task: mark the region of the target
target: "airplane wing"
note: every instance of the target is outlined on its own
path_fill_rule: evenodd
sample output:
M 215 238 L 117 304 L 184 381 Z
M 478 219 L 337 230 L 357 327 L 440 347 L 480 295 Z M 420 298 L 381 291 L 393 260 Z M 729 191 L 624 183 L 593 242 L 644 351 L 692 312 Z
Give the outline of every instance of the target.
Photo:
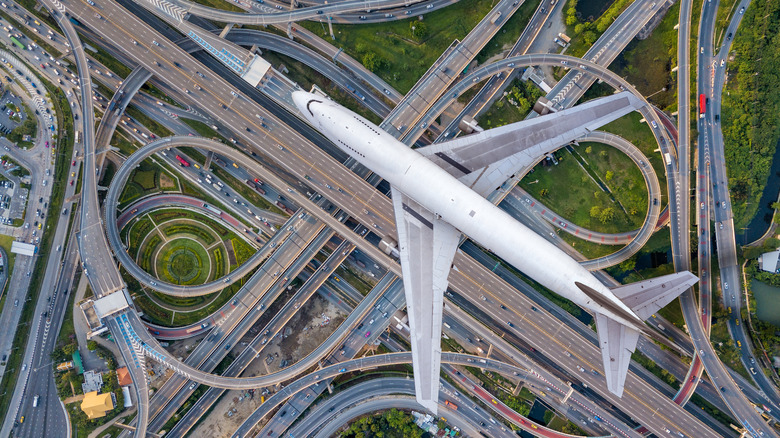
M 536 161 L 544 155 L 612 121 L 641 107 L 643 103 L 635 96 L 628 92 L 622 92 L 610 96 L 593 100 L 572 108 L 441 143 L 434 144 L 417 150 L 477 192 L 485 197 L 522 168 Z
M 443 305 L 443 296 L 448 284 L 447 280 L 461 233 L 449 224 L 436 218 L 434 214 L 394 188 L 391 188 L 398 238 L 398 242 L 412 343 L 413 367 L 417 401 L 435 415 L 437 412 L 440 374 L 441 332 Z
M 608 390 L 618 396 L 622 396 L 625 381 L 632 354 L 636 348 L 639 332 L 599 313 L 596 313 L 596 324 L 602 356 L 604 372 Z

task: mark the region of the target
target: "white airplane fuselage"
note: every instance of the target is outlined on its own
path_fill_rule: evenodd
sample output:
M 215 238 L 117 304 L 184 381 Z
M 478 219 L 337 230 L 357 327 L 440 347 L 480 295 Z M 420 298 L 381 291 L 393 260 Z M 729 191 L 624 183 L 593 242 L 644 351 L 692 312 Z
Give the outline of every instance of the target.
M 296 104 L 307 119 L 326 137 L 352 157 L 389 182 L 392 186 L 544 286 L 581 306 L 609 317 L 630 327 L 640 329 L 641 320 L 602 283 L 567 254 L 475 192 L 418 152 L 408 147 L 374 124 L 345 108 L 318 95 L 297 91 L 293 96 Z M 625 310 L 632 320 L 596 302 L 577 287 L 575 281 L 587 286 L 600 294 L 613 305 Z

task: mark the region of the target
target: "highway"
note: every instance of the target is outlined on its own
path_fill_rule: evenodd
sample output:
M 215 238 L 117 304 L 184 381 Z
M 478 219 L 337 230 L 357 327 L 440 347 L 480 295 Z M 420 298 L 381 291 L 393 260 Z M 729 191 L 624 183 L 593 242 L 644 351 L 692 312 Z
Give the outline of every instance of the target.
M 340 173 L 339 184 L 333 179 L 339 172 L 335 166 L 331 168 L 328 164 L 329 158 L 317 160 L 317 162 L 324 164 L 318 168 L 306 164 L 309 160 L 303 160 L 304 168 L 302 172 L 298 171 L 297 175 L 302 175 L 306 172 L 314 172 L 321 171 L 328 174 L 318 175 L 318 179 L 331 182 L 338 187 L 348 187 L 351 193 L 344 190 L 354 202 L 361 198 L 370 200 L 371 196 L 364 196 L 352 191 L 361 186 L 361 182 L 359 181 L 352 182 L 355 178 L 347 174 Z M 170 60 L 176 58 L 180 58 L 179 62 L 185 65 L 186 59 L 180 56 L 175 57 L 169 54 L 164 57 L 158 58 L 159 61 L 167 63 L 166 72 L 171 79 L 175 80 L 176 73 L 179 69 L 175 68 L 170 64 Z M 356 217 L 365 217 L 366 215 L 362 213 L 362 208 L 369 209 L 370 207 L 372 211 L 376 211 L 370 202 L 360 200 L 357 208 L 353 207 L 349 209 L 351 214 Z M 241 114 L 253 114 L 256 112 L 248 108 L 245 110 L 233 109 L 227 113 L 232 117 L 236 117 L 237 113 L 240 121 L 242 118 L 244 123 L 249 123 L 253 125 L 258 125 L 256 122 L 250 122 L 250 119 L 241 116 Z M 372 212 L 372 214 L 369 218 L 369 223 L 382 223 L 383 230 L 388 229 L 383 227 L 387 226 L 386 215 L 378 215 Z M 306 142 L 303 141 L 299 143 L 288 140 L 283 142 L 286 145 L 282 151 L 283 154 L 288 152 L 292 153 L 292 144 L 295 144 L 296 147 L 305 146 Z M 230 103 L 233 107 L 245 105 L 246 101 L 242 99 Z M 217 78 L 212 78 L 208 77 L 209 83 L 208 87 L 214 87 L 214 84 L 220 80 Z M 146 55 L 141 59 L 151 64 L 152 60 L 149 59 L 149 55 L 157 51 L 156 49 Z M 134 21 L 133 17 L 126 17 L 122 16 L 122 23 Z M 335 190 L 329 195 L 337 199 L 341 197 Z M 89 14 L 82 14 L 85 21 L 93 20 Z M 215 108 L 213 111 L 214 114 L 224 114 L 223 110 Z M 264 147 L 263 141 L 256 141 L 255 143 L 262 150 Z M 169 45 L 165 45 L 162 50 L 176 50 Z M 207 108 L 214 105 L 201 101 L 202 105 Z M 274 132 L 275 139 L 278 139 L 279 132 Z M 108 16 L 110 17 L 120 12 L 113 12 Z M 219 93 L 216 95 L 226 95 L 229 93 L 225 92 L 223 93 Z M 301 159 L 304 156 L 297 154 L 297 158 Z M 108 31 L 115 31 L 115 28 L 111 27 Z M 235 129 L 236 133 L 241 131 L 239 124 L 239 129 Z M 373 197 L 374 200 L 381 200 L 381 198 Z M 288 161 L 283 164 L 293 163 L 292 161 Z M 192 77 L 191 76 L 189 80 L 197 80 Z M 111 40 L 115 40 L 115 38 L 107 37 Z M 261 130 L 257 126 L 253 129 Z M 291 137 L 296 137 L 295 134 L 291 134 Z M 275 131 L 283 128 L 275 128 Z M 343 199 L 340 203 L 346 203 Z M 461 265 L 466 266 L 467 262 Z M 92 28 L 97 28 L 93 24 Z M 273 152 L 273 147 L 269 149 Z M 307 154 L 311 154 L 313 152 L 307 152 Z M 154 70 L 156 67 L 150 67 Z M 130 47 L 131 51 L 134 49 Z M 194 69 L 188 71 L 192 72 Z M 459 263 L 457 260 L 455 264 Z M 357 197 L 359 199 L 353 199 Z M 230 123 L 225 124 L 230 125 Z
M 736 35 L 740 23 L 744 16 L 739 10 L 747 10 L 751 2 L 747 0 L 735 4 L 732 10 L 733 16 L 728 26 L 724 31 L 725 36 L 720 47 L 714 45 L 715 19 L 702 24 L 700 38 L 704 53 L 700 55 L 700 67 L 698 79 L 699 91 L 709 98 L 710 105 L 703 118 L 699 120 L 699 144 L 706 146 L 708 151 L 710 180 L 707 188 L 708 204 L 715 225 L 713 229 L 717 243 L 721 293 L 723 306 L 732 309 L 728 324 L 729 331 L 739 350 L 742 362 L 746 370 L 753 368 L 756 372 L 750 374 L 756 384 L 762 391 L 775 412 L 780 410 L 780 396 L 773 381 L 762 372 L 752 348 L 752 341 L 745 331 L 745 325 L 738 323 L 741 319 L 742 293 L 745 288 L 742 281 L 741 267 L 738 263 L 737 249 L 728 182 L 724 145 L 720 122 L 722 93 L 727 74 L 728 57 L 733 39 L 727 35 Z M 709 8 L 709 15 L 715 15 L 714 8 Z

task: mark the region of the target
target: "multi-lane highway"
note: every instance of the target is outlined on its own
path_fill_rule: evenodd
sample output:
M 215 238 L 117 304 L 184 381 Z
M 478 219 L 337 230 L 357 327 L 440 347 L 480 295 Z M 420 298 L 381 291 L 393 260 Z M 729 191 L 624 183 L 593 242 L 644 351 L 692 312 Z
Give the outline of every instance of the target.
M 192 90 L 187 95 L 225 126 L 245 139 L 258 153 L 274 161 L 299 181 L 293 181 L 294 186 L 304 188 L 302 181 L 307 180 L 307 185 L 322 193 L 382 237 L 395 235 L 387 199 L 354 174 L 347 172 L 328 156 L 312 146 L 309 140 L 322 144 L 322 140 L 293 117 L 285 116 L 282 123 L 273 114 L 255 105 L 253 101 L 236 94 L 232 86 L 201 65 L 121 9 L 110 3 L 88 5 L 76 3 L 67 7 L 109 42 L 128 49 L 128 56 L 179 89 Z M 541 323 L 550 316 L 543 311 L 538 316 L 528 312 L 529 304 L 522 297 L 505 312 L 495 311 L 495 303 L 514 298 L 515 292 L 487 270 L 475 265 L 473 259 L 460 255 L 455 263 L 460 268 L 452 281 L 453 289 L 470 294 L 479 308 L 499 321 L 507 318 L 524 320 L 522 329 L 510 330 L 548 355 L 557 356 L 550 349 L 550 328 Z M 106 246 L 97 209 L 97 198 L 92 199 L 96 179 L 90 170 L 96 166 L 91 122 L 84 116 L 84 134 L 86 150 L 84 207 L 81 218 L 85 226 L 79 239 L 86 262 L 84 267 L 95 278 L 89 277 L 98 296 L 121 289 L 123 282 L 112 272 L 117 272 Z M 130 344 L 122 344 L 122 352 L 128 361 L 134 362 L 133 355 L 148 354 L 187 374 L 194 372 L 163 353 L 139 323 L 133 314 L 112 319 L 111 328 L 119 337 L 120 331 Z M 667 406 L 669 412 L 664 412 L 662 423 L 642 412 L 642 408 L 628 400 L 620 403 L 623 409 L 655 431 L 670 423 L 678 430 L 695 430 L 698 436 L 708 436 L 710 431 L 675 408 L 664 403 L 652 389 L 648 391 L 636 380 L 644 401 L 656 399 L 656 406 Z M 344 236 L 355 237 L 354 233 L 294 190 L 290 196 L 298 203 L 313 212 L 333 230 Z M 586 349 L 573 358 L 556 358 L 567 372 L 576 375 L 573 366 L 578 360 L 589 364 L 598 362 L 598 354 Z M 376 260 L 397 273 L 397 265 L 361 239 L 356 239 L 358 244 Z M 122 44 L 129 36 L 127 29 L 145 30 L 156 42 L 139 41 L 131 47 Z M 316 12 L 306 9 L 270 17 L 266 14 L 244 14 L 250 20 L 280 19 L 280 15 L 299 18 Z M 245 385 L 242 380 L 192 374 L 202 381 L 230 385 Z M 344 2 L 326 7 L 328 13 L 365 7 L 354 2 Z M 70 37 L 80 72 L 86 72 L 82 47 Z M 91 89 L 88 74 L 82 80 L 82 101 L 88 106 Z M 596 65 L 572 60 L 588 71 L 602 73 Z M 503 66 L 484 70 L 479 74 L 488 74 L 512 67 L 507 60 Z M 603 392 L 601 379 L 588 377 L 589 385 Z M 142 404 L 140 420 L 144 428 L 147 409 L 144 397 L 140 397 Z M 577 335 L 565 329 L 560 332 L 561 339 L 576 340 Z M 443 93 L 442 87 L 420 87 L 434 96 Z M 637 1 L 647 9 L 637 17 L 646 16 L 655 5 L 649 6 Z M 203 12 L 204 8 L 187 3 L 190 10 Z M 653 112 L 646 114 L 647 119 L 657 122 L 657 116 Z M 272 119 L 276 126 L 271 130 L 264 124 Z M 277 179 L 274 185 L 285 187 L 288 183 Z M 490 295 L 489 299 L 481 300 L 473 294 Z M 305 133 L 301 135 L 285 126 L 290 125 Z M 566 59 L 548 58 L 545 62 L 559 62 Z M 239 331 L 232 331 L 224 336 L 236 336 Z M 612 34 L 610 43 L 618 37 Z M 228 91 L 236 98 L 228 98 Z M 634 400 L 641 400 L 629 392 Z M 287 256 L 298 256 L 281 251 Z M 141 371 L 140 380 L 146 381 Z M 664 134 L 653 132 L 660 138 Z M 257 173 L 266 172 L 262 167 Z M 654 227 L 655 220 L 648 222 Z M 625 85 L 616 81 L 618 87 Z M 252 99 L 258 98 L 248 92 Z M 214 14 L 212 9 L 205 14 Z

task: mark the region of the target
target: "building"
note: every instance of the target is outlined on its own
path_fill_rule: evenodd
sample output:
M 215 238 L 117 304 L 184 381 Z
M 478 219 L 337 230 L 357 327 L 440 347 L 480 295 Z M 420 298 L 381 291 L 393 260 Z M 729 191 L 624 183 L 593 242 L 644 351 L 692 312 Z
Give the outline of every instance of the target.
M 89 392 L 95 392 L 100 390 L 103 384 L 102 373 L 91 370 L 84 372 L 84 383 L 82 383 L 82 389 L 85 394 Z
M 132 384 L 132 379 L 129 370 L 125 367 L 121 367 L 116 370 L 118 382 L 121 387 L 128 386 Z
M 14 241 L 12 243 L 11 252 L 15 254 L 23 255 L 28 256 L 34 256 L 37 251 L 37 247 L 34 245 L 22 242 Z
M 758 264 L 760 269 L 767 272 L 778 273 L 778 262 L 780 259 L 780 249 L 775 251 L 769 252 L 761 254 L 758 258 Z
M 96 390 L 85 394 L 81 406 L 82 412 L 83 410 L 89 419 L 93 419 L 100 418 L 106 415 L 106 413 L 114 408 L 115 402 L 113 393 L 98 394 Z

